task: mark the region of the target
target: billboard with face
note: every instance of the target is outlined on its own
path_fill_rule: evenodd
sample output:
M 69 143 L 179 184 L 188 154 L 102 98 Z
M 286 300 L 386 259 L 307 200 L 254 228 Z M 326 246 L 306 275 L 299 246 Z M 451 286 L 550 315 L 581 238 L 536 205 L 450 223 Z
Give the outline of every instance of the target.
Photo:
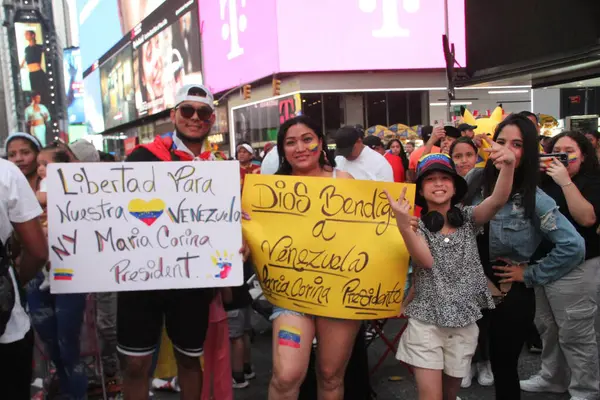
M 134 53 L 134 77 L 136 88 L 136 95 L 135 100 L 138 117 L 155 114 L 174 106 L 174 97 L 177 90 L 186 83 L 202 83 L 200 47 L 200 39 L 197 12 L 191 10 L 184 13 L 169 26 L 153 35 L 144 34 L 145 27 L 133 41 Z M 153 26 L 149 24 L 148 28 L 152 31 Z
M 123 48 L 114 56 L 100 66 L 100 70 L 102 101 L 105 124 L 105 128 L 108 129 L 135 120 L 137 116 L 135 109 L 132 58 L 132 46 L 129 44 Z
M 83 124 L 85 121 L 84 106 L 84 97 L 83 74 L 80 52 L 79 48 L 66 48 L 63 54 L 63 65 L 64 81 L 67 104 L 67 111 L 69 124 Z

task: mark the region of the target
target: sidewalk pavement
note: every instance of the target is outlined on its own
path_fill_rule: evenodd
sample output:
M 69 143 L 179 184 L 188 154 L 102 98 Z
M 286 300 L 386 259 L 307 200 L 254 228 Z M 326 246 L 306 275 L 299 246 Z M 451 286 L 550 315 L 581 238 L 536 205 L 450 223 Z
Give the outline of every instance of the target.
M 390 400 L 401 399 L 406 400 L 417 399 L 414 381 L 406 369 L 396 361 L 393 355 L 389 355 L 385 362 L 372 378 L 372 384 L 378 396 L 377 400 Z M 268 383 L 271 376 L 271 332 L 267 324 L 259 321 L 259 326 L 265 330 L 256 336 L 252 350 L 253 362 L 257 376 L 250 384 L 248 388 L 235 391 L 235 400 L 262 400 L 267 398 Z M 473 385 L 468 389 L 461 389 L 459 395 L 462 400 L 494 400 L 494 387 L 480 387 L 474 378 Z M 534 355 L 524 352 L 520 360 L 520 376 L 524 379 L 537 372 L 540 363 L 538 355 Z M 545 393 L 533 394 L 523 392 L 522 400 L 569 400 L 568 394 L 562 395 L 554 395 Z M 369 349 L 369 360 L 371 365 L 375 364 L 385 350 L 385 346 L 381 340 L 376 339 Z M 385 336 L 394 336 L 401 326 L 399 321 L 390 321 L 385 328 Z M 179 398 L 176 394 L 156 393 L 154 399 L 159 400 L 174 400 Z M 390 377 L 401 376 L 400 381 L 391 381 Z

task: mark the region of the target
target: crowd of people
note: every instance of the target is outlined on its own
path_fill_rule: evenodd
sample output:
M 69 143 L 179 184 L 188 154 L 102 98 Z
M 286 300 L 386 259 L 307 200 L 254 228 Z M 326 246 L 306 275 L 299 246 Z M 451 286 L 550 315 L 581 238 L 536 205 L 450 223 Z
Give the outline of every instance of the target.
M 421 400 L 455 400 L 461 387 L 469 387 L 475 375 L 481 385 L 493 386 L 497 400 L 519 400 L 522 391 L 569 393 L 572 400 L 599 400 L 600 380 L 598 352 L 598 302 L 600 275 L 600 179 L 598 132 L 563 132 L 542 144 L 536 115 L 526 112 L 507 116 L 493 132 L 477 136 L 473 125 L 423 127 L 423 146 L 367 136 L 361 126 L 341 127 L 334 136 L 335 154 L 317 123 L 304 115 L 289 119 L 280 126 L 276 143 L 269 143 L 258 158 L 250 143 L 238 143 L 235 156 L 240 164 L 241 188 L 248 173 L 412 183 L 416 184 L 415 208 L 403 193 L 398 199 L 388 196 L 398 230 L 412 259 L 403 311 L 409 322 L 398 346 L 397 359 L 411 367 Z M 98 311 L 96 325 L 100 338 L 103 369 L 110 394 L 121 393 L 126 400 L 148 399 L 160 352 L 169 352 L 175 361 L 177 376 L 162 376 L 157 386 L 179 392 L 182 399 L 227 400 L 256 377 L 251 360 L 251 297 L 247 288 L 164 290 L 94 294 L 50 294 L 46 210 L 47 200 L 46 166 L 50 163 L 115 161 L 83 139 L 68 145 L 58 140 L 45 147 L 28 133 L 14 133 L 4 142 L 8 160 L 0 160 L 0 360 L 0 383 L 2 398 L 18 400 L 31 398 L 34 332 L 56 370 L 43 389 L 48 398 L 87 399 L 89 379 L 80 354 L 81 331 L 85 310 L 92 301 Z M 318 317 L 275 306 L 272 313 L 272 374 L 267 395 L 269 399 L 368 399 L 368 368 L 364 368 L 364 324 L 360 321 Z M 215 121 L 214 98 L 203 85 L 187 85 L 179 90 L 170 116 L 176 129 L 136 148 L 125 162 L 220 161 L 228 157 L 210 146 L 207 137 Z M 538 374 L 520 381 L 517 364 L 524 345 L 541 347 L 541 368 Z M 253 273 L 250 250 L 243 246 L 245 282 Z M 566 154 L 566 161 L 543 153 Z M 481 157 L 486 161 L 482 168 L 475 167 Z M 311 378 L 315 387 L 305 387 Z

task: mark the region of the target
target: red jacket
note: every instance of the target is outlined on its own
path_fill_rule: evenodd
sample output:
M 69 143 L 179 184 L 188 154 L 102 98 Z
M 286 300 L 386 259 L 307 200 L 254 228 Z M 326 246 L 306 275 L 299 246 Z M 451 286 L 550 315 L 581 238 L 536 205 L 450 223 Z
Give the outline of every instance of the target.
M 399 156 L 387 152 L 383 155 L 392 167 L 394 179 L 394 182 L 399 183 L 405 182 L 405 172 L 402 160 Z
M 177 148 L 173 140 L 173 133 L 171 132 L 161 136 L 157 136 L 153 142 L 146 144 L 138 145 L 134 151 L 138 148 L 143 148 L 154 154 L 159 159 L 163 161 L 191 161 L 195 158 L 188 153 L 177 149 Z M 227 160 L 226 156 L 221 152 L 213 152 L 208 150 L 197 156 L 202 160 Z

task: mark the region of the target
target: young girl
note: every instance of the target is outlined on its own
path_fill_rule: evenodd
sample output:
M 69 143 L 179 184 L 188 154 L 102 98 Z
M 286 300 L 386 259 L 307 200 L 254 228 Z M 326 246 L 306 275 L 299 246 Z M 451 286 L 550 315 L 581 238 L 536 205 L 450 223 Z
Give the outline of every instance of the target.
M 40 217 L 44 231 L 47 235 L 47 183 L 46 179 L 47 173 L 46 168 L 48 164 L 55 163 L 65 163 L 70 161 L 69 155 L 55 146 L 47 146 L 41 150 L 37 156 L 37 174 L 41 180 L 40 182 L 39 189 L 36 193 L 36 196 L 43 210 L 42 216 Z M 46 290 L 50 288 L 49 271 L 48 273 L 49 264 L 42 270 L 44 274 L 44 279 L 39 288 L 41 290 Z
M 46 181 L 47 171 L 46 169 L 48 164 L 55 163 L 67 163 L 71 161 L 69 154 L 53 145 L 43 148 L 37 156 L 37 174 L 41 180 L 38 191 L 35 193 L 44 211 L 46 209 L 47 201 L 47 185 Z
M 60 392 L 65 398 L 82 399 L 87 397 L 88 380 L 80 353 L 80 339 L 86 302 L 86 293 L 52 295 L 48 289 L 47 272 L 43 271 L 46 275 L 41 273 L 29 282 L 26 288 L 27 292 L 27 300 L 31 317 L 31 321 L 45 348 L 56 368 Z M 42 180 L 46 177 L 46 165 L 55 162 L 69 162 L 70 158 L 64 151 L 54 146 L 45 147 L 39 154 L 37 162 L 41 165 L 37 172 Z M 42 184 L 37 197 L 45 203 L 46 198 Z
M 482 317 L 481 308 L 494 308 L 494 303 L 478 254 L 476 238 L 481 226 L 489 221 L 508 199 L 512 185 L 515 157 L 511 152 L 488 139 L 490 157 L 501 172 L 494 193 L 477 207 L 465 207 L 457 206 L 467 191 L 467 185 L 464 179 L 458 175 L 449 156 L 444 154 L 431 154 L 422 158 L 417 167 L 417 197 L 415 203 L 423 208 L 417 232 L 411 227 L 411 208 L 404 196 L 406 188 L 396 203 L 388 193 L 388 199 L 396 217 L 398 227 L 415 266 L 415 291 L 414 298 L 403 312 L 409 317 L 408 326 L 400 341 L 397 358 L 413 367 L 420 399 L 456 399 L 462 378 L 466 375 L 469 364 L 477 345 L 478 329 L 476 321 Z

